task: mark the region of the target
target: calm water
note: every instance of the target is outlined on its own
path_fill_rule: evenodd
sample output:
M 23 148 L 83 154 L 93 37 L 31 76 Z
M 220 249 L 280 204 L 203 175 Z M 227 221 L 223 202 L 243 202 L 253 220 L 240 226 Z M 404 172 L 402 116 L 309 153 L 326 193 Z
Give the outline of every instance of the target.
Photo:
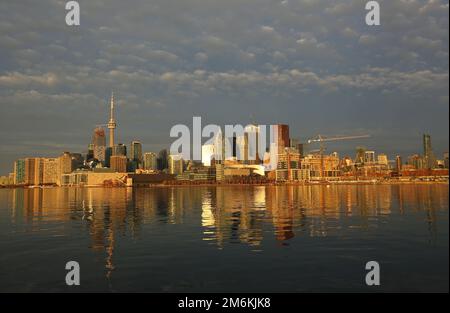
M 351 291 L 449 291 L 449 275 L 449 196 L 448 185 L 383 185 L 368 186 L 198 187 L 175 187 L 144 189 L 61 188 L 0 190 L 0 291 L 138 291 L 161 292 L 274 292 Z M 81 268 L 81 287 L 65 286 L 65 263 L 71 260 L 79 261 Z M 381 287 L 365 286 L 365 262 L 377 260 L 381 267 Z

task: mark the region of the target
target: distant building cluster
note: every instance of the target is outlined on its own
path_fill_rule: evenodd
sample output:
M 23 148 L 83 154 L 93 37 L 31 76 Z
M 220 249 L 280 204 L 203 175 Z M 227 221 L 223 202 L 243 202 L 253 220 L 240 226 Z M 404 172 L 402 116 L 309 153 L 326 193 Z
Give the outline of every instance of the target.
M 115 130 L 117 126 L 114 114 L 114 94 L 110 102 L 110 118 L 107 124 L 95 126 L 87 154 L 65 152 L 56 158 L 33 157 L 16 160 L 13 166 L 13 172 L 6 176 L 0 177 L 0 186 L 144 186 L 163 183 L 168 184 L 204 184 L 209 183 L 258 184 L 270 183 L 301 182 L 380 180 L 407 180 L 418 179 L 425 180 L 448 179 L 449 158 L 446 152 L 442 159 L 437 159 L 433 153 L 430 134 L 423 134 L 423 155 L 415 154 L 404 160 L 399 155 L 392 160 L 385 154 L 361 147 L 357 148 L 354 157 L 348 156 L 340 157 L 338 153 L 324 154 L 324 142 L 334 140 L 358 138 L 359 136 L 335 138 L 320 137 L 308 141 L 321 143 L 321 149 L 305 151 L 306 145 L 290 137 L 288 124 L 273 125 L 275 140 L 262 156 L 259 151 L 258 140 L 255 145 L 249 145 L 249 137 L 259 138 L 259 125 L 248 125 L 245 129 L 244 135 L 232 137 L 229 142 L 220 135 L 213 139 L 212 143 L 203 145 L 201 161 L 183 160 L 182 155 L 171 155 L 164 149 L 158 153 L 150 152 L 143 152 L 141 142 L 132 140 L 128 150 L 126 145 L 115 142 Z M 225 144 L 230 145 L 231 157 L 225 158 Z M 107 143 L 104 125 L 109 129 L 109 145 Z

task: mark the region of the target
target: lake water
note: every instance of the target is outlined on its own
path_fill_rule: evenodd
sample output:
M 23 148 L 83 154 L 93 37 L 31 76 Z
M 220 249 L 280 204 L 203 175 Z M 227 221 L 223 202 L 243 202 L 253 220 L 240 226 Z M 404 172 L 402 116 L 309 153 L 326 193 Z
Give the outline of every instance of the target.
M 447 184 L 423 184 L 419 185 L 312 186 L 265 186 L 108 188 L 0 189 L 0 292 L 95 291 L 196 292 L 260 292 L 429 291 L 449 291 L 449 192 Z M 81 270 L 81 285 L 68 287 L 65 283 L 65 263 L 72 260 L 79 262 Z M 381 271 L 381 285 L 369 287 L 365 283 L 365 263 L 372 260 L 378 261 Z

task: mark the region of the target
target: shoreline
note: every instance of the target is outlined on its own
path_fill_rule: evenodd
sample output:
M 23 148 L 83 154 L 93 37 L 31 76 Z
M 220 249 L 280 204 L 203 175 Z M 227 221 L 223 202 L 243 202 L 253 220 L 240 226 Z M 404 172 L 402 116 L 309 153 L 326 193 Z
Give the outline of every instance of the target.
M 449 180 L 443 180 L 441 181 L 339 181 L 317 182 L 295 182 L 273 183 L 253 183 L 255 184 L 247 183 L 193 183 L 171 184 L 151 184 L 143 186 L 115 186 L 93 185 L 81 185 L 59 186 L 54 185 L 44 186 L 0 186 L 0 189 L 42 189 L 65 188 L 136 188 L 136 189 L 157 187 L 161 188 L 174 187 L 229 187 L 246 186 L 244 187 L 253 186 L 268 186 L 272 187 L 285 186 L 327 186 L 325 187 L 334 186 L 349 186 L 388 185 L 449 185 Z

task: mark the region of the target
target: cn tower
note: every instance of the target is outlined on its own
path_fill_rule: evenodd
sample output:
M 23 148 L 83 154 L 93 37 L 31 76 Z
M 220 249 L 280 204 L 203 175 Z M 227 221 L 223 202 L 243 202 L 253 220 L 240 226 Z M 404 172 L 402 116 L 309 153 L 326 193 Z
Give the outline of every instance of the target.
M 107 126 L 109 130 L 109 147 L 113 148 L 114 146 L 114 134 L 116 126 L 116 124 L 114 116 L 114 93 L 112 93 L 110 103 L 110 119 L 107 125 Z

